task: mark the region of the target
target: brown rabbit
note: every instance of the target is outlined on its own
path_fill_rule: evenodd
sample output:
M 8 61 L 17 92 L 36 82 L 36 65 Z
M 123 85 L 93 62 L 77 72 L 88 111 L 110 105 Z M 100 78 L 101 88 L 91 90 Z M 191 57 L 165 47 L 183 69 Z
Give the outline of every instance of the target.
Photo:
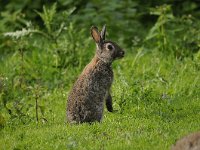
M 110 93 L 110 89 L 113 79 L 113 73 L 111 64 L 115 59 L 124 57 L 124 52 L 116 43 L 111 41 L 105 40 L 106 26 L 104 25 L 100 34 L 97 27 L 91 27 L 91 35 L 96 43 L 97 48 L 96 53 L 90 63 L 86 66 L 76 82 L 75 83 L 68 97 L 67 110 L 67 118 L 68 122 L 73 123 L 78 123 L 89 122 L 89 123 L 97 121 L 100 122 L 102 118 L 104 106 L 104 101 L 105 99 L 108 111 L 112 112 L 113 110 L 112 103 L 112 99 Z
M 184 137 L 176 142 L 175 146 L 174 144 L 171 150 L 200 150 L 200 132 L 196 132 L 198 133 L 194 133 Z

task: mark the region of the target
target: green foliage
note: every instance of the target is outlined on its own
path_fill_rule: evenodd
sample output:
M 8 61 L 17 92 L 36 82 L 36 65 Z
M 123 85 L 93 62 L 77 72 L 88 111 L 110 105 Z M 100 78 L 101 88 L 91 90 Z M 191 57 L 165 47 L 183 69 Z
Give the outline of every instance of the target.
M 106 1 L 95 0 L 83 1 L 68 1 L 60 0 L 55 3 L 48 1 L 45 6 L 45 1 L 27 1 L 21 2 L 17 1 L 1 2 L 0 29 L 0 73 L 0 149 L 56 149 L 96 149 L 100 148 L 105 149 L 169 149 L 176 139 L 188 133 L 199 130 L 199 119 L 200 61 L 200 53 L 199 49 L 200 33 L 199 11 L 195 11 L 200 5 L 198 3 L 187 0 L 183 2 L 176 1 L 149 1 L 145 3 L 141 1 L 120 1 L 116 0 Z M 91 125 L 85 124 L 72 126 L 66 123 L 65 117 L 66 101 L 68 92 L 80 73 L 92 58 L 95 52 L 95 44 L 90 36 L 90 25 L 97 25 L 100 29 L 103 24 L 108 24 L 108 39 L 114 39 L 120 46 L 126 50 L 126 54 L 124 58 L 113 63 L 115 78 L 112 88 L 113 103 L 115 111 L 111 114 L 105 110 L 104 120 L 101 124 L 95 123 Z M 182 10 L 180 6 L 185 6 Z
M 39 105 L 45 106 L 44 116 L 47 121 L 44 121 L 42 114 L 39 110 L 39 123 L 37 126 L 34 121 L 28 122 L 24 125 L 17 120 L 7 123 L 1 132 L 0 141 L 2 149 L 24 148 L 33 149 L 42 147 L 45 149 L 60 149 L 64 148 L 79 149 L 92 149 L 102 147 L 106 149 L 130 149 L 134 147 L 136 149 L 169 149 L 176 139 L 184 135 L 198 130 L 200 121 L 195 118 L 199 118 L 199 86 L 200 80 L 198 75 L 200 71 L 195 67 L 195 63 L 190 59 L 182 61 L 172 58 L 159 58 L 160 53 L 154 54 L 141 52 L 139 56 L 128 53 L 126 57 L 120 61 L 114 63 L 115 80 L 112 91 L 115 113 L 110 113 L 105 110 L 104 118 L 102 123 L 76 125 L 72 126 L 68 124 L 64 124 L 65 118 L 66 97 L 69 86 L 57 88 L 51 91 L 44 91 L 39 99 Z M 29 111 L 30 115 L 35 115 L 33 108 L 32 111 Z M 37 86 L 35 90 L 37 94 Z M 34 100 L 31 104 L 34 105 Z M 131 63 L 135 60 L 134 64 Z
M 155 38 L 155 40 L 157 40 L 158 49 L 161 49 L 163 52 L 167 50 L 168 42 L 166 30 L 166 27 L 165 27 L 167 23 L 171 23 L 174 18 L 174 17 L 171 10 L 171 6 L 169 5 L 162 5 L 164 6 L 155 7 L 157 8 L 152 8 L 150 12 L 153 15 L 157 15 L 159 16 L 156 23 L 155 24 L 150 30 L 149 34 L 147 35 L 146 40 L 150 40 Z
M 49 9 L 44 8 L 44 13 L 40 13 L 43 19 L 48 32 L 47 34 L 43 31 L 39 29 L 34 29 L 34 26 L 29 25 L 21 30 L 18 30 L 14 32 L 8 32 L 3 35 L 6 36 L 11 37 L 15 46 L 13 46 L 15 52 L 12 58 L 7 58 L 11 61 L 13 60 L 16 62 L 12 64 L 7 64 L 7 62 L 4 64 L 9 66 L 7 70 L 3 69 L 1 73 L 6 76 L 8 72 L 13 72 L 12 76 L 6 77 L 8 79 L 7 87 L 3 93 L 5 93 L 2 97 L 3 101 L 3 105 L 8 112 L 13 117 L 27 116 L 30 112 L 34 105 L 30 104 L 34 99 L 30 95 L 34 96 L 34 85 L 37 84 L 42 87 L 51 88 L 57 85 L 60 86 L 60 83 L 63 83 L 63 75 L 65 75 L 65 69 L 69 66 L 77 66 L 81 67 L 82 61 L 86 60 L 85 59 L 82 53 L 82 46 L 78 42 L 82 40 L 87 45 L 87 40 L 83 39 L 83 36 L 77 36 L 82 33 L 83 29 L 78 32 L 73 28 L 73 23 L 69 23 L 67 27 L 65 22 L 58 23 L 52 19 L 55 14 L 56 5 L 53 5 L 53 7 Z M 65 13 L 69 15 L 74 11 L 72 9 Z M 58 24 L 61 24 L 57 30 L 56 28 Z M 63 31 L 67 35 L 63 37 Z M 43 107 L 37 106 L 37 110 Z M 43 45 L 43 42 L 48 43 Z M 36 42 L 32 42 L 33 39 Z M 38 98 L 34 100 L 38 101 Z M 8 109 L 7 105 L 10 105 Z M 56 22 L 55 24 L 52 22 Z M 45 50 L 41 49 L 45 48 Z M 77 56 L 79 59 L 77 60 Z
M 49 9 L 47 9 L 44 5 L 43 8 L 43 14 L 39 12 L 36 11 L 42 19 L 44 23 L 46 28 L 47 28 L 48 33 L 49 33 L 53 32 L 51 30 L 51 25 L 53 21 L 53 19 L 56 13 L 56 3 Z
M 179 17 L 175 17 L 172 13 L 171 6 L 169 5 L 165 5 L 154 8 L 151 9 L 151 14 L 159 16 L 156 23 L 155 24 L 150 30 L 145 39 L 145 44 L 146 42 L 147 47 L 153 50 L 157 49 L 161 51 L 166 55 L 173 54 L 178 58 L 182 58 L 186 56 L 191 56 L 191 55 L 199 50 L 199 41 L 198 43 L 200 36 L 200 29 L 199 27 L 200 23 L 198 19 L 196 19 L 190 15 Z

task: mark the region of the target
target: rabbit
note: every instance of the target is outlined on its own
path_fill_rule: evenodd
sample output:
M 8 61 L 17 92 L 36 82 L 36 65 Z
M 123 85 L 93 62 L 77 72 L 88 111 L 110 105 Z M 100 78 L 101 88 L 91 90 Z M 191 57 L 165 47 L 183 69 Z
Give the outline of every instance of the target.
M 112 98 L 110 93 L 110 89 L 113 81 L 113 77 L 112 62 L 117 59 L 124 57 L 125 52 L 121 49 L 119 45 L 112 41 L 105 40 L 106 32 L 106 25 L 104 25 L 101 32 L 99 32 L 97 27 L 93 26 L 91 28 L 91 35 L 96 44 L 96 51 L 95 55 L 89 64 L 85 67 L 83 71 L 75 83 L 72 89 L 69 94 L 68 98 L 67 107 L 67 121 L 70 123 L 84 123 L 101 122 L 103 114 L 104 106 L 104 101 L 106 101 L 106 106 L 108 111 L 111 112 L 113 111 L 112 102 Z
M 193 133 L 189 135 L 188 135 L 177 141 L 175 145 L 173 145 L 171 150 L 200 150 L 200 132 L 195 132 L 197 133 Z

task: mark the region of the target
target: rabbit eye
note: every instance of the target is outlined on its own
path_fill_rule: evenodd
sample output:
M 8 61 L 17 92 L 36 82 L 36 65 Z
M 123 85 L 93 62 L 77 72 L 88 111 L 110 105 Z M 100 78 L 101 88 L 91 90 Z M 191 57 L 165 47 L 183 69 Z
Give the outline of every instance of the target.
M 108 50 L 113 50 L 114 49 L 112 45 L 110 44 L 108 44 L 107 47 Z

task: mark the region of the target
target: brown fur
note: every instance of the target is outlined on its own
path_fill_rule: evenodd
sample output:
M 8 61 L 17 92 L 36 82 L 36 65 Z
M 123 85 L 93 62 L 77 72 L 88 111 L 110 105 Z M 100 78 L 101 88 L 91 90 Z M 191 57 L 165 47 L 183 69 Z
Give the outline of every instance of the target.
M 105 25 L 100 35 L 97 28 L 93 27 L 91 30 L 91 34 L 97 45 L 96 53 L 94 57 L 90 63 L 86 66 L 76 82 L 75 83 L 68 97 L 67 110 L 67 118 L 68 122 L 73 123 L 93 122 L 96 121 L 100 122 L 102 119 L 104 107 L 104 100 L 106 100 L 106 104 L 108 111 L 113 111 L 112 104 L 112 99 L 109 91 L 112 84 L 113 78 L 113 73 L 111 65 L 113 60 L 117 58 L 123 57 L 124 52 L 116 43 L 109 41 L 105 41 Z M 107 49 L 109 46 L 113 48 L 112 50 Z
M 196 132 L 198 133 L 195 133 L 188 135 L 177 141 L 175 145 L 174 144 L 171 150 L 200 150 L 200 132 Z

